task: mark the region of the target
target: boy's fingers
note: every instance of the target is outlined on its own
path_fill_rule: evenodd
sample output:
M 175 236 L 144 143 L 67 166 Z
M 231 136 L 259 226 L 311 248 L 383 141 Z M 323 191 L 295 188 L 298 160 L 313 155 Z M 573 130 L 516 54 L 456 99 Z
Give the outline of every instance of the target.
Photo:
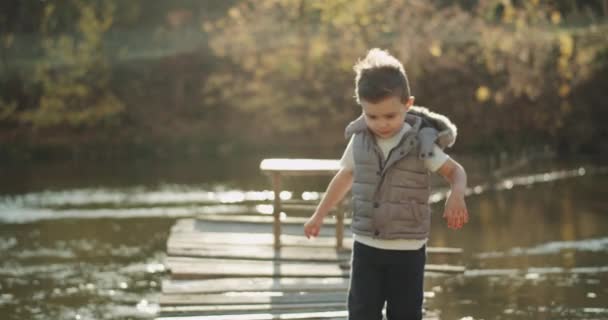
M 458 217 L 453 210 L 452 212 L 451 210 L 451 215 L 450 213 L 451 219 L 451 224 L 453 229 L 457 229 L 458 227 Z
M 310 231 L 311 235 L 315 237 L 318 236 L 320 228 L 317 226 L 313 226 L 315 227 L 312 227 Z
M 461 213 L 462 212 L 456 212 L 455 217 L 455 221 L 456 229 L 461 229 L 464 223 L 464 218 Z
M 460 224 L 459 216 L 457 211 L 450 211 L 450 224 L 451 228 L 456 230 L 457 229 L 459 228 Z

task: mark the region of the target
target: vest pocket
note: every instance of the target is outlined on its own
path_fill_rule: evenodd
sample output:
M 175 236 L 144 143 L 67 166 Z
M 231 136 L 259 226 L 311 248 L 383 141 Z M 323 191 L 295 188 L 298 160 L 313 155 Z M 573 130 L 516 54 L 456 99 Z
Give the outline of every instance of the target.
M 391 220 L 396 221 L 404 222 L 408 222 L 413 225 L 420 222 L 419 217 L 416 209 L 417 205 L 415 201 L 411 200 L 404 200 L 397 203 L 393 203 L 391 206 Z
M 423 204 L 415 202 L 413 202 L 412 205 L 414 209 L 415 214 L 419 223 L 426 228 L 430 227 L 431 210 L 429 205 L 427 204 Z

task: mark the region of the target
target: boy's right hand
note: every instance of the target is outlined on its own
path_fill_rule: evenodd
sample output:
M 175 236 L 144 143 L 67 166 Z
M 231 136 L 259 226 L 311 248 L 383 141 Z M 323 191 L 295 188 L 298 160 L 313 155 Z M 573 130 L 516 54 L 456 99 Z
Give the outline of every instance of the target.
M 311 217 L 304 225 L 304 232 L 307 238 L 309 239 L 312 237 L 317 237 L 319 234 L 321 227 L 323 223 L 323 217 L 316 213 L 311 216 Z

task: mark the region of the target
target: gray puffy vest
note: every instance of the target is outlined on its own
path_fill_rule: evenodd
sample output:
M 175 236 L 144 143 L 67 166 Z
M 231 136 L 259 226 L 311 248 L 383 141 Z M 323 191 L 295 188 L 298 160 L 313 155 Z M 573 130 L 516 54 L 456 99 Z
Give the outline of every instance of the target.
M 406 132 L 398 144 L 390 152 L 386 159 L 376 143 L 374 136 L 367 128 L 363 115 L 348 125 L 344 133 L 348 139 L 353 135 L 354 177 L 352 188 L 352 204 L 353 208 L 352 231 L 357 234 L 383 239 L 421 239 L 428 238 L 430 230 L 431 209 L 428 202 L 430 194 L 429 173 L 424 164 L 424 159 L 431 156 L 435 143 L 441 148 L 452 146 L 456 138 L 457 130 L 447 117 L 431 112 L 427 108 L 412 106 L 406 115 L 405 121 L 411 125 L 412 129 Z

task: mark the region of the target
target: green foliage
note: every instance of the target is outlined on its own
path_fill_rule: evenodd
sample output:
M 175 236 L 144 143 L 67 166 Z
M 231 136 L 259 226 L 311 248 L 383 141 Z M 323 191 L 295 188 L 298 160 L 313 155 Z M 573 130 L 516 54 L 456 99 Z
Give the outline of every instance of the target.
M 45 56 L 37 65 L 33 76 L 35 82 L 39 83 L 42 89 L 38 107 L 24 111 L 18 116 L 21 121 L 30 124 L 35 128 L 40 128 L 67 125 L 72 127 L 93 126 L 119 115 L 124 109 L 124 105 L 116 95 L 112 93 L 109 82 L 111 70 L 102 50 L 103 46 L 102 35 L 112 26 L 115 7 L 113 2 L 105 1 L 98 5 L 87 1 L 72 1 L 71 3 L 79 16 L 73 33 L 62 32 L 57 36 L 52 27 L 57 24 L 54 18 L 58 9 L 52 4 L 46 5 L 41 25 L 43 38 L 42 45 Z
M 2 100 L 0 100 L 0 121 L 7 120 L 14 116 L 16 109 L 17 111 L 17 106 L 15 102 L 8 103 Z
M 607 134 L 594 115 L 601 114 L 603 92 L 600 84 L 608 81 L 607 2 L 603 0 L 461 0 L 457 1 L 315 0 L 148 1 L 72 0 L 60 2 L 24 1 L 15 6 L 0 5 L 0 133 L 0 138 L 22 136 L 45 143 L 41 133 L 62 136 L 67 145 L 82 137 L 106 137 L 110 140 L 136 144 L 189 144 L 194 152 L 222 152 L 238 145 L 274 147 L 281 145 L 300 150 L 312 147 L 336 148 L 343 145 L 343 126 L 360 113 L 353 97 L 354 73 L 351 66 L 372 47 L 386 48 L 404 63 L 418 103 L 448 115 L 460 126 L 458 148 L 513 149 L 539 143 L 575 150 L 595 143 Z M 215 140 L 218 150 L 195 146 Z

